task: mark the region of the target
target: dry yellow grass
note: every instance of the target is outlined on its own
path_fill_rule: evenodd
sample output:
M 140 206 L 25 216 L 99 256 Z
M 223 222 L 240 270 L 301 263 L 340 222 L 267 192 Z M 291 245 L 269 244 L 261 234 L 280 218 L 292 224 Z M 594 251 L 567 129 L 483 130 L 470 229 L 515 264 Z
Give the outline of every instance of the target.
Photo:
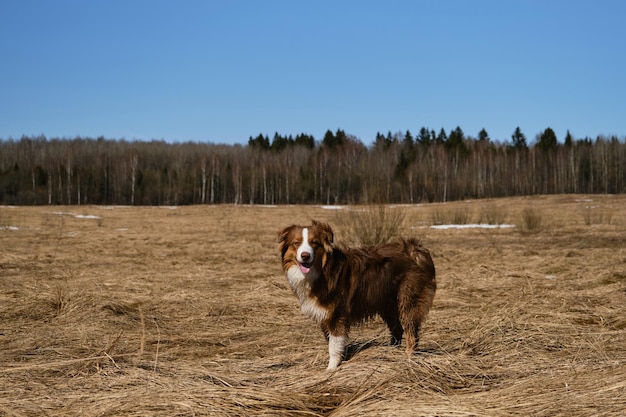
M 229 415 L 332 416 L 372 415 L 427 416 L 620 416 L 626 414 L 626 196 L 552 196 L 397 207 L 405 213 L 401 233 L 421 237 L 434 256 L 439 284 L 434 306 L 423 331 L 418 353 L 408 362 L 401 348 L 389 347 L 386 327 L 378 319 L 353 331 L 349 358 L 336 373 L 326 373 L 327 346 L 316 325 L 302 316 L 280 270 L 274 232 L 291 223 L 307 223 L 312 217 L 331 222 L 342 239 L 341 211 L 314 207 L 199 206 L 172 208 L 82 207 L 0 207 L 0 416 L 145 416 Z M 461 212 L 473 222 L 496 210 L 501 221 L 518 225 L 514 228 L 443 230 L 427 228 L 434 220 Z M 538 229 L 522 230 L 523 212 L 530 206 L 541 221 Z

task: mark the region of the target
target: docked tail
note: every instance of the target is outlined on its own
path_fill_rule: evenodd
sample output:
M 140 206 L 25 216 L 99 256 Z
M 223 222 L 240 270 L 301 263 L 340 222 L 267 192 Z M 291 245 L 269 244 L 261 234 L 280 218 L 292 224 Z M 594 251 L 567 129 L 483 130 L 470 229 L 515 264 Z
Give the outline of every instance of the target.
M 434 282 L 436 274 L 434 264 L 429 251 L 425 248 L 424 248 L 419 240 L 415 238 L 402 238 L 401 241 L 403 243 L 405 250 L 425 274 L 426 273 Z

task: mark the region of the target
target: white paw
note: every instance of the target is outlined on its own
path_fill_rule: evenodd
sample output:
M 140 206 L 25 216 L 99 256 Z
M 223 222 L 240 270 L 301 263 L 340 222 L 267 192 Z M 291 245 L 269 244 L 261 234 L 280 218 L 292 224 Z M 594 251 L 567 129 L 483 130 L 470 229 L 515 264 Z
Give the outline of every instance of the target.
M 329 365 L 326 370 L 326 372 L 336 372 L 338 370 L 338 366 L 336 365 Z

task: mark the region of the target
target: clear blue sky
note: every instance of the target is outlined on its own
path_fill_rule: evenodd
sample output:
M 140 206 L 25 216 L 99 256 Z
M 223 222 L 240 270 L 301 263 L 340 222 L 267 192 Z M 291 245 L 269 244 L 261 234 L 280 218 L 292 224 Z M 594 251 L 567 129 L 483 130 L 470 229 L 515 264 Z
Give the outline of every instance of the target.
M 308 133 L 321 140 L 325 131 L 340 128 L 370 145 L 378 131 L 382 133 L 411 130 L 415 135 L 422 126 L 438 131 L 460 126 L 466 135 L 476 136 L 483 126 L 493 140 L 509 140 L 517 125 L 532 144 L 536 135 L 551 126 L 561 141 L 568 129 L 577 138 L 616 134 L 621 140 L 626 134 L 626 0 L 532 0 L 378 1 L 171 0 L 1 0 L 0 5 L 0 139 L 43 134 L 49 137 L 92 137 L 246 144 L 249 136 Z

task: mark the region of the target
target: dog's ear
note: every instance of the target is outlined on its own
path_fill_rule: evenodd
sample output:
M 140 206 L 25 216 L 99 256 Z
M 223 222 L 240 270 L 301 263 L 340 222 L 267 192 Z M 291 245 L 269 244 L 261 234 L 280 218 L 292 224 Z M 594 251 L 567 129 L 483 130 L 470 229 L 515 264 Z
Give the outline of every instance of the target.
M 279 253 L 280 251 L 282 255 L 284 255 L 287 249 L 288 245 L 289 236 L 292 231 L 293 230 L 297 227 L 296 225 L 292 225 L 292 226 L 287 227 L 281 231 L 277 232 L 278 247 Z
M 313 227 L 318 229 L 320 233 L 318 234 L 321 238 L 323 247 L 326 253 L 332 253 L 334 246 L 334 233 L 330 225 L 326 223 L 317 221 L 318 220 L 312 220 Z

